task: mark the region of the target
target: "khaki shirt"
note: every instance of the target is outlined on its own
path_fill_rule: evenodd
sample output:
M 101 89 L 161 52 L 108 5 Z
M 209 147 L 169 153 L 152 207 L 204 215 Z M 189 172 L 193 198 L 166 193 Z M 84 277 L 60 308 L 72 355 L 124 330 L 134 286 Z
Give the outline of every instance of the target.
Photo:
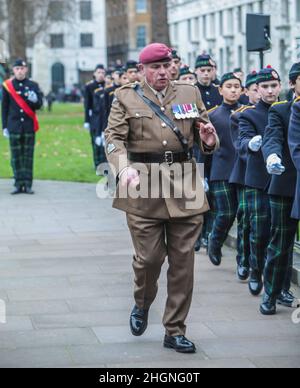
M 127 166 L 132 164 L 127 160 L 127 153 L 150 153 L 163 154 L 167 151 L 178 152 L 184 152 L 181 143 L 173 132 L 145 103 L 138 95 L 133 88 L 133 84 L 129 84 L 117 90 L 110 114 L 107 128 L 105 132 L 106 144 L 106 152 L 108 160 L 117 175 Z M 168 117 L 174 121 L 188 142 L 191 149 L 196 143 L 205 154 L 211 154 L 219 146 L 218 141 L 214 150 L 208 150 L 202 142 L 198 130 L 195 126 L 196 119 L 190 118 L 176 120 L 171 105 L 196 104 L 202 121 L 209 122 L 208 116 L 201 98 L 198 88 L 187 83 L 175 81 L 169 84 L 164 98 L 161 103 L 146 82 L 141 83 L 141 88 L 145 96 L 157 104 Z M 114 207 L 126 212 L 150 218 L 157 218 L 162 219 L 186 217 L 203 213 L 210 209 L 204 193 L 203 184 L 198 191 L 201 199 L 198 205 L 190 209 L 186 207 L 187 198 L 186 194 L 181 198 L 177 198 L 173 195 L 167 197 L 160 182 L 159 187 L 159 198 L 120 198 L 118 190 L 114 203 Z M 190 190 L 195 189 L 197 180 L 201 175 L 197 173 L 195 159 L 189 162 L 192 172 L 181 172 L 170 173 L 168 165 L 162 163 L 160 175 L 164 177 L 169 176 L 171 187 L 171 193 L 180 182 L 185 178 L 189 179 L 188 175 L 193 174 Z M 148 174 L 149 192 L 151 183 L 150 170 L 150 165 L 147 165 L 148 173 L 142 172 L 141 177 Z M 193 198 L 189 193 L 188 199 Z

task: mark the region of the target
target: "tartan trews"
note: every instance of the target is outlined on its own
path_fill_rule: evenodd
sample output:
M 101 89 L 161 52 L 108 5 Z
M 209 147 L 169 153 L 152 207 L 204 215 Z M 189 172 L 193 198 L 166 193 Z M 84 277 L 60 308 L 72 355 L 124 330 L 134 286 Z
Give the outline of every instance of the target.
M 237 249 L 238 249 L 237 261 L 239 265 L 249 269 L 250 263 L 249 265 L 250 255 L 250 221 L 248 211 L 246 195 L 246 188 L 242 186 L 238 186 L 237 190 L 239 203 L 238 208 L 237 216 L 238 232 L 238 245 Z
M 236 187 L 234 184 L 231 184 L 227 181 L 217 181 L 211 183 L 212 202 L 214 206 L 213 210 L 215 217 L 212 230 L 211 237 L 211 241 L 215 246 L 222 247 L 226 240 L 228 236 L 230 230 L 235 220 L 237 212 L 238 205 Z
M 293 262 L 293 251 L 298 222 L 298 221 L 290 218 L 293 205 L 293 198 L 270 196 L 271 217 L 272 221 L 271 232 L 271 240 L 268 248 L 267 261 L 264 273 L 265 292 L 271 297 L 278 297 L 282 290 L 289 291 L 291 280 L 291 269 Z
M 258 271 L 262 274 L 264 269 L 266 258 L 267 250 L 270 240 L 271 216 L 270 212 L 269 197 L 267 193 L 261 190 L 248 188 L 246 190 L 246 196 L 248 209 L 250 220 L 250 267 L 254 270 Z
M 11 160 L 11 163 L 14 175 L 15 182 L 15 186 L 18 187 L 27 186 L 25 187 L 31 188 L 33 179 L 33 163 L 34 155 L 35 137 L 35 133 L 25 133 L 15 134 L 11 133 L 10 136 Z

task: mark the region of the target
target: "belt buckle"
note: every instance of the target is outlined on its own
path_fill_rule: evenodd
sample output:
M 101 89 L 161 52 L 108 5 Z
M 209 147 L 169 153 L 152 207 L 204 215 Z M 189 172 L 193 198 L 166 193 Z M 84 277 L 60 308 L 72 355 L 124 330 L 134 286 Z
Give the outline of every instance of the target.
M 174 159 L 173 152 L 171 151 L 166 151 L 164 157 L 165 155 L 165 163 L 169 165 L 170 166 L 174 163 Z

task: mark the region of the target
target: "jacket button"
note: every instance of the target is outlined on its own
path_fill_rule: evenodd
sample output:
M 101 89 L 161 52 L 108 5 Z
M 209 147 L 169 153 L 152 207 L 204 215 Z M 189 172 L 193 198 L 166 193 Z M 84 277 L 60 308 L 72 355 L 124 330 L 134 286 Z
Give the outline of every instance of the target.
M 21 122 L 24 122 L 24 118 L 21 118 Z
M 162 123 L 162 125 L 160 125 L 164 128 L 165 128 L 167 127 L 166 123 Z
M 165 148 L 168 144 L 168 143 L 165 139 L 165 142 L 164 140 L 162 144 Z
M 137 113 L 135 114 L 136 118 L 139 118 L 141 116 L 139 115 L 141 114 Z
M 24 112 L 22 108 L 20 111 L 20 113 L 23 113 Z
M 161 107 L 161 111 L 164 112 L 165 112 L 165 108 L 163 107 Z

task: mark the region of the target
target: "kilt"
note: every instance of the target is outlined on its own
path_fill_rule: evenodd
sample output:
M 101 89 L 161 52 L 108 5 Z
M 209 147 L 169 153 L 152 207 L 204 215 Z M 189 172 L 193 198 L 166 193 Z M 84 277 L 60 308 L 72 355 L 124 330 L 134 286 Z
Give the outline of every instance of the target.
M 215 216 L 212 230 L 211 235 L 211 242 L 216 246 L 221 248 L 224 244 L 227 238 L 231 228 L 235 220 L 237 212 L 238 207 L 238 203 L 236 187 L 234 184 L 231 184 L 227 181 L 215 181 L 210 184 L 211 188 L 212 202 L 214 206 L 213 210 Z
M 268 247 L 267 258 L 264 274 L 265 292 L 271 297 L 278 297 L 282 290 L 290 290 L 293 261 L 293 253 L 296 234 L 298 225 L 298 221 L 291 218 L 291 213 L 293 206 L 293 198 L 277 196 L 270 196 L 271 218 L 271 240 Z
M 18 134 L 10 133 L 10 137 L 11 163 L 14 175 L 15 183 L 15 187 L 20 187 L 25 186 L 31 188 L 33 179 L 33 164 L 34 158 L 35 136 L 35 132 L 29 133 L 23 133 Z
M 246 188 L 243 186 L 237 186 L 238 199 L 239 205 L 238 204 L 237 218 L 238 238 L 237 243 L 238 241 L 237 251 L 238 249 L 237 261 L 238 265 L 248 268 L 251 266 L 249 262 L 250 258 L 250 222 L 247 205 L 246 194 Z
M 267 193 L 258 189 L 246 188 L 246 195 L 247 205 L 250 221 L 250 267 L 254 270 L 259 271 L 262 275 L 265 265 L 267 250 L 270 240 L 271 219 L 269 197 Z

